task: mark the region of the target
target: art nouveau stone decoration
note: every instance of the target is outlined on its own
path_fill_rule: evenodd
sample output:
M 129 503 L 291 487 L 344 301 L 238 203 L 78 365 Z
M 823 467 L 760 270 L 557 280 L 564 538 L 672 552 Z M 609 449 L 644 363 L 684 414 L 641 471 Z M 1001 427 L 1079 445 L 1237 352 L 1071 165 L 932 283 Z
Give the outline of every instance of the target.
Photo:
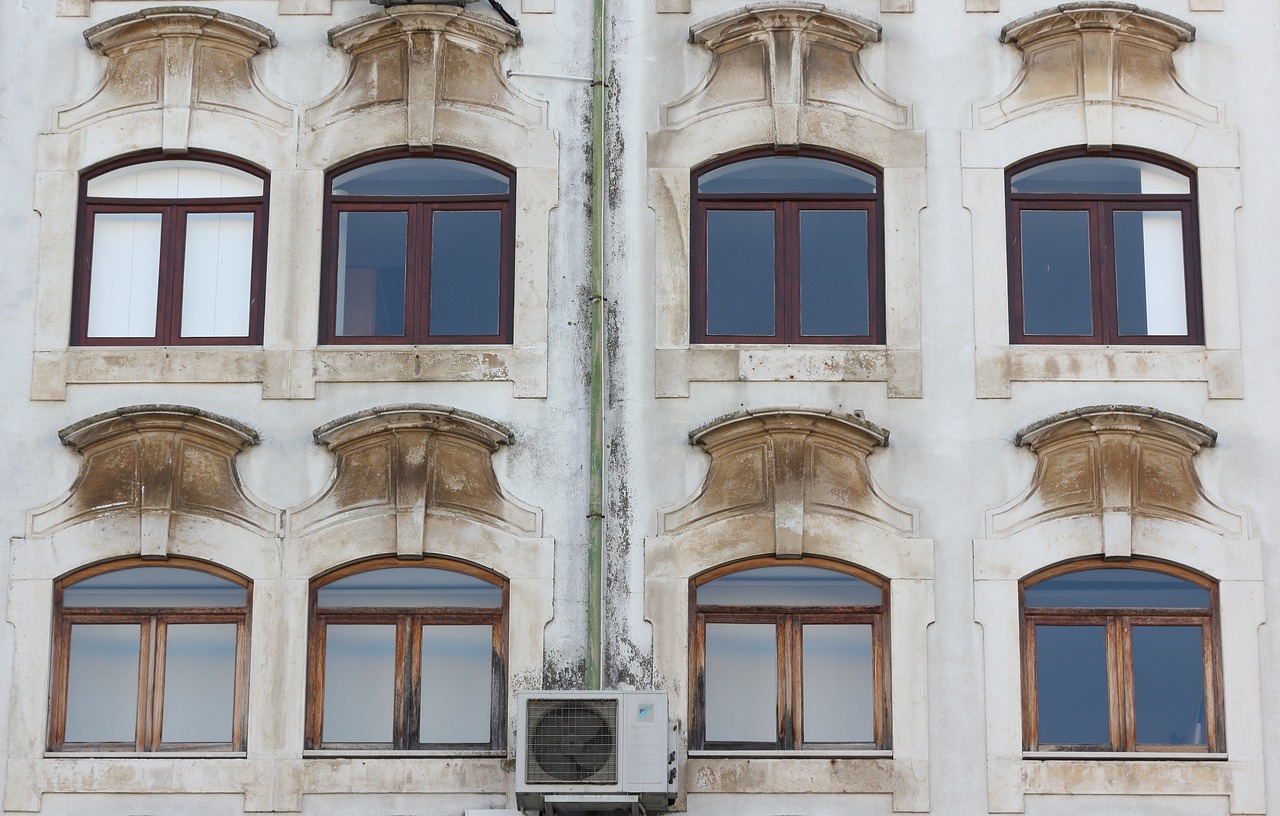
M 1034 524 L 1071 516 L 1096 516 L 1101 524 L 1106 556 L 1127 557 L 1131 552 L 1132 524 L 1140 518 L 1160 518 L 1192 524 L 1221 535 L 1239 537 L 1246 535 L 1245 517 L 1220 506 L 1205 493 L 1191 459 L 1204 447 L 1213 447 L 1217 434 L 1212 429 L 1187 419 L 1152 408 L 1119 405 L 1083 408 L 1061 413 L 1031 425 L 1019 433 L 1015 441 L 1037 455 L 1037 466 L 1029 490 L 1014 502 L 989 514 L 989 531 L 992 537 L 1005 537 Z
M 1195 39 L 1195 28 L 1171 16 L 1126 3 L 1069 2 L 1010 23 L 1001 31 L 1001 42 L 1013 44 L 1023 52 L 1023 67 L 1011 87 L 996 101 L 979 109 L 979 125 L 991 128 L 1030 112 L 1055 105 L 1083 104 L 1090 147 L 1101 148 L 1113 144 L 1112 105 L 1125 105 L 1155 109 L 1210 126 L 1222 124 L 1222 106 L 1200 99 L 1182 85 L 1171 56 L 1177 48 Z
M 867 43 L 880 42 L 879 24 L 817 3 L 792 2 L 775 4 L 754 4 L 696 25 L 690 31 L 691 40 L 712 50 L 712 63 L 705 78 L 692 92 L 663 108 L 663 127 L 680 128 L 700 119 L 742 108 L 773 106 L 775 144 L 782 146 L 801 143 L 801 110 L 808 106 L 828 106 L 855 116 L 863 116 L 893 127 L 909 127 L 910 109 L 887 96 L 867 79 L 860 64 L 859 52 Z
M 889 432 L 859 417 L 813 411 L 778 409 L 748 412 L 724 418 L 690 433 L 691 443 L 703 447 L 713 459 L 700 494 L 685 505 L 662 515 L 662 534 L 675 535 L 716 521 L 769 528 L 779 557 L 798 557 L 805 552 L 806 520 L 812 516 L 829 515 L 845 522 L 868 523 L 898 534 L 912 533 L 913 515 L 881 495 L 871 478 L 866 459 L 875 448 L 887 444 Z
M 426 147 L 436 144 L 439 111 L 451 109 L 476 112 L 525 127 L 544 127 L 545 109 L 510 86 L 500 68 L 499 55 L 520 42 L 519 30 L 496 20 L 467 12 L 458 7 L 437 5 L 395 6 L 330 30 L 329 43 L 351 54 L 352 61 L 346 78 L 334 92 L 305 112 L 306 129 L 317 130 L 361 111 L 385 109 L 403 117 L 403 142 L 411 146 Z
M 102 85 L 89 99 L 56 112 L 57 129 L 67 132 L 113 116 L 156 110 L 163 116 L 162 146 L 166 151 L 181 152 L 188 149 L 194 111 L 224 112 L 252 119 L 282 131 L 293 128 L 293 111 L 262 88 L 250 62 L 254 56 L 277 44 L 272 31 L 251 21 L 213 9 L 175 6 L 147 9 L 118 17 L 84 31 L 87 46 L 103 54 L 108 61 Z
M 328 447 L 337 457 L 336 475 L 324 494 L 289 513 L 289 534 L 303 536 L 340 524 L 373 517 L 394 517 L 395 550 L 401 557 L 420 558 L 427 552 L 432 517 L 462 519 L 518 536 L 536 536 L 540 526 L 539 514 L 506 496 L 498 482 L 490 458 L 499 446 L 513 442 L 511 431 L 496 423 L 457 409 L 426 405 L 379 407 L 336 420 L 315 430 L 315 441 Z
M 237 473 L 234 457 L 248 446 L 259 443 L 256 432 L 238 422 L 185 406 L 147 405 L 119 409 L 94 416 L 61 430 L 60 439 L 84 458 L 80 472 L 67 495 L 55 503 L 29 514 L 28 537 L 47 537 L 67 527 L 107 518 L 137 519 L 138 551 L 142 556 L 165 557 L 178 516 L 196 516 L 228 523 L 265 536 L 275 536 L 279 525 L 279 514 L 247 495 Z

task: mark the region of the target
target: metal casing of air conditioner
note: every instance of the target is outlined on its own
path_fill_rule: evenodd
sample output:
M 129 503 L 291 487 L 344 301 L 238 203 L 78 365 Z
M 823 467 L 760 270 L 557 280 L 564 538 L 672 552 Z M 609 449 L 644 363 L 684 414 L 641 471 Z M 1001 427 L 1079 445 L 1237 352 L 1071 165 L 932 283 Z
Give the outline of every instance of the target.
M 576 798 L 636 796 L 647 812 L 665 811 L 676 796 L 676 723 L 669 722 L 666 693 L 657 691 L 532 691 L 517 694 L 516 775 L 515 792 L 521 809 L 541 809 L 545 798 L 573 794 Z

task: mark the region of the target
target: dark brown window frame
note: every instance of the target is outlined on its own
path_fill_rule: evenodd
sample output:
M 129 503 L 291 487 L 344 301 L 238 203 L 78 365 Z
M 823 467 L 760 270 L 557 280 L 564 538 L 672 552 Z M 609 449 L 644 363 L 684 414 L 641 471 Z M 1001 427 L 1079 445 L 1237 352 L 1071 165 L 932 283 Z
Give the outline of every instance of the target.
M 73 287 L 71 346 L 146 346 L 261 345 L 263 329 L 268 203 L 270 199 L 270 177 L 266 171 L 238 158 L 204 151 L 191 151 L 177 156 L 147 153 L 118 158 L 98 165 L 81 174 L 79 190 L 75 263 Z M 183 337 L 181 333 L 182 295 L 185 249 L 186 215 L 191 213 L 253 214 L 254 222 L 248 334 L 238 337 Z M 151 337 L 88 337 L 94 223 L 97 213 L 145 214 L 158 212 L 162 217 L 155 334 Z M 226 166 L 252 175 L 263 182 L 262 196 L 207 199 L 159 199 L 88 197 L 88 184 L 94 178 L 124 167 L 162 163 L 173 160 L 193 160 Z
M 397 149 L 363 155 L 332 168 L 325 175 L 323 266 L 319 343 L 325 345 L 502 345 L 511 343 L 513 322 L 516 174 L 513 169 L 485 156 L 456 150 L 438 149 L 429 153 Z M 500 211 L 502 222 L 501 235 L 498 331 L 495 335 L 433 335 L 429 334 L 432 213 L 449 210 L 456 211 Z M 342 212 L 406 212 L 408 220 L 408 243 L 406 260 L 405 335 L 337 335 L 338 221 Z M 428 159 L 452 159 L 502 173 L 510 183 L 505 195 L 427 196 L 353 196 L 332 194 L 333 182 L 338 176 L 363 166 L 403 158 Z
M 1222 753 L 1226 752 L 1218 583 L 1184 567 L 1148 560 L 1110 561 L 1091 559 L 1054 565 L 1022 580 L 1019 585 L 1023 706 L 1023 750 L 1028 751 L 1063 752 L 1170 753 Z M 1039 743 L 1035 627 L 1039 625 L 1105 625 L 1109 728 L 1110 745 L 1060 745 Z M 1172 625 L 1201 626 L 1204 646 L 1205 746 L 1138 744 L 1134 692 L 1131 630 L 1134 625 Z M 1166 608 L 1027 608 L 1026 589 L 1049 579 L 1076 572 L 1103 568 L 1141 569 L 1182 579 L 1210 591 L 1209 610 Z
M 885 339 L 885 290 L 883 209 L 884 181 L 881 169 L 849 156 L 814 148 L 803 148 L 798 151 L 782 152 L 771 149 L 754 149 L 729 155 L 695 168 L 691 174 L 691 255 L 690 296 L 691 342 L 699 344 L 725 344 L 884 345 Z M 860 336 L 803 336 L 800 330 L 799 211 L 803 209 L 841 209 L 866 211 L 868 222 L 868 334 Z M 707 308 L 707 262 L 706 227 L 708 209 L 775 211 L 775 323 L 774 335 L 711 335 L 706 332 Z M 818 194 L 814 193 L 764 194 L 699 194 L 699 177 L 714 170 L 750 159 L 779 155 L 809 157 L 842 164 L 873 176 L 877 182 L 875 194 Z
M 808 556 L 796 559 L 755 558 L 718 566 L 691 579 L 689 599 L 690 621 L 690 750 L 729 751 L 891 750 L 891 730 L 889 640 L 889 581 L 857 566 L 822 558 Z M 706 738 L 705 631 L 707 623 L 771 623 L 776 626 L 778 665 L 777 739 L 772 743 L 709 742 Z M 873 668 L 873 711 L 874 741 L 870 743 L 815 743 L 807 747 L 803 741 L 803 665 L 801 628 L 807 624 L 833 624 L 869 624 L 872 630 Z M 858 578 L 880 588 L 882 600 L 878 607 L 700 606 L 696 599 L 698 587 L 736 572 L 767 566 L 805 566 L 834 571 Z
M 489 570 L 466 562 L 436 556 L 409 563 L 395 558 L 380 557 L 339 567 L 314 580 L 310 589 L 305 743 L 307 750 L 406 751 L 501 751 L 505 749 L 507 714 L 507 638 L 509 615 L 509 581 Z M 459 625 L 490 624 L 493 628 L 493 648 L 489 743 L 421 743 L 417 742 L 421 696 L 421 630 L 426 625 Z M 393 743 L 323 742 L 325 627 L 329 624 L 379 624 L 396 626 L 395 681 L 393 723 Z M 317 595 L 324 586 L 353 575 L 388 567 L 407 567 L 452 571 L 482 580 L 502 590 L 500 609 L 367 607 L 320 610 Z
M 74 572 L 54 582 L 53 643 L 49 724 L 47 750 L 54 752 L 74 751 L 160 753 L 182 751 L 246 751 L 250 624 L 252 609 L 252 582 L 225 567 L 190 559 L 170 558 L 160 562 L 138 558 L 104 562 Z M 231 743 L 162 743 L 166 626 L 174 624 L 225 624 L 236 624 L 236 659 Z M 73 624 L 140 624 L 141 636 L 135 743 L 67 743 L 65 737 L 71 634 Z M 135 567 L 173 567 L 197 570 L 237 584 L 247 590 L 245 607 L 225 608 L 204 607 L 190 608 L 105 607 L 63 608 L 64 588 L 102 574 Z
M 1195 169 L 1163 155 L 1130 148 L 1116 148 L 1103 152 L 1077 147 L 1047 152 L 1019 162 L 1006 170 L 1005 184 L 1007 208 L 1010 341 L 1014 344 L 1074 345 L 1204 345 L 1204 324 L 1199 238 L 1197 176 Z M 1127 211 L 1176 211 L 1182 214 L 1183 245 L 1188 332 L 1184 335 L 1119 335 L 1115 269 L 1113 213 Z M 1026 334 L 1023 314 L 1021 212 L 1038 210 L 1087 211 L 1089 222 L 1092 321 L 1093 335 L 1048 335 Z M 1075 194 L 1013 193 L 1013 176 L 1038 166 L 1070 158 L 1121 158 L 1141 161 L 1169 169 L 1189 179 L 1188 194 Z

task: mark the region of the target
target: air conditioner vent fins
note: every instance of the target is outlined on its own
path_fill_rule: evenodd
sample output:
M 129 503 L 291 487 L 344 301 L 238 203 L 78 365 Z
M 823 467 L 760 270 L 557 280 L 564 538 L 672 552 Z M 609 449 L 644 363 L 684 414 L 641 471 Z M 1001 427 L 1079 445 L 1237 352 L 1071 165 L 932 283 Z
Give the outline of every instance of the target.
M 618 781 L 618 699 L 579 699 L 531 699 L 528 703 L 528 725 L 525 737 L 528 761 L 525 781 L 530 784 L 551 783 L 565 783 L 599 785 L 616 785 Z

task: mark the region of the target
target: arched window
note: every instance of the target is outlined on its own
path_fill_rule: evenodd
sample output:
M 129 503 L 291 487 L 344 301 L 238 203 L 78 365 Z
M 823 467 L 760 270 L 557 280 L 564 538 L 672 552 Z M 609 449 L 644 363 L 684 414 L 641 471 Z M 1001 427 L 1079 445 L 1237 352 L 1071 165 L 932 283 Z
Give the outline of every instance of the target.
M 395 559 L 359 563 L 317 579 L 312 586 L 307 748 L 430 749 L 501 749 L 505 741 L 507 584 L 503 579 L 475 566 L 432 558 L 412 566 Z
M 321 343 L 461 344 L 511 343 L 514 173 L 493 162 L 439 150 L 429 155 L 383 154 L 362 158 L 329 172 Z
M 103 165 L 82 177 L 72 339 L 76 345 L 177 345 L 252 344 L 261 343 L 265 257 L 267 176 L 245 163 L 223 157 L 193 154 L 181 159 L 132 158 Z
M 1186 570 L 1150 563 L 1089 561 L 1060 565 L 1024 580 L 1022 587 L 1023 610 L 1024 738 L 1025 750 L 1224 752 L 1216 584 Z
M 171 559 L 162 563 L 135 561 L 97 565 L 59 580 L 54 585 L 55 632 L 48 750 L 105 750 L 138 751 L 245 749 L 245 701 L 247 697 L 247 652 L 250 593 L 249 582 L 227 570 L 201 563 Z
M 863 571 L 819 559 L 788 561 L 763 559 L 717 568 L 692 580 L 694 616 L 690 655 L 693 696 L 691 748 L 702 749 L 890 748 L 886 582 Z
M 881 176 L 877 170 L 831 154 L 761 152 L 734 156 L 693 171 L 694 209 L 692 245 L 692 341 L 696 343 L 883 343 L 883 244 L 881 208 Z
M 1016 343 L 1201 344 L 1203 339 L 1194 173 L 1172 161 L 1147 154 L 1117 150 L 1100 156 L 1079 150 L 1039 157 L 1008 170 L 1011 340 Z

